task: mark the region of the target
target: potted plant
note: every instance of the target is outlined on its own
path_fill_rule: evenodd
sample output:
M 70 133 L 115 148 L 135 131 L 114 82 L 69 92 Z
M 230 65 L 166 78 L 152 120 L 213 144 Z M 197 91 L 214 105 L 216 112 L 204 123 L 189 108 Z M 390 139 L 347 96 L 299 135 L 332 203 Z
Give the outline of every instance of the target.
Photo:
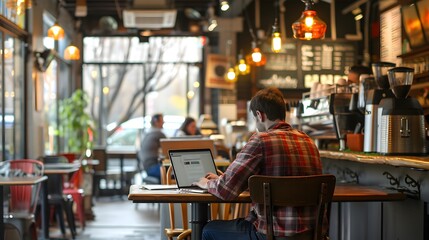
M 92 117 L 85 110 L 88 105 L 89 97 L 83 90 L 79 89 L 73 93 L 71 97 L 61 100 L 59 105 L 60 135 L 66 139 L 65 150 L 67 152 L 82 154 L 87 150 L 91 150 L 92 146 L 93 137 L 94 131 L 94 125 Z

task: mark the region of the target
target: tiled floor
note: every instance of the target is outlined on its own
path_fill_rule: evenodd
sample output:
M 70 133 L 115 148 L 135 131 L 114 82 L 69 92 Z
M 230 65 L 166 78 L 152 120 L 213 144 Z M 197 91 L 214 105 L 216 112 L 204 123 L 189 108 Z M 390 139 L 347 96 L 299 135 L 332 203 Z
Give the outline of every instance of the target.
M 128 240 L 126 239 L 153 240 L 160 239 L 160 218 L 157 204 L 139 204 L 137 208 L 134 203 L 130 202 L 126 198 L 120 199 L 117 197 L 104 197 L 96 200 L 93 209 L 95 216 L 95 221 L 87 221 L 87 226 L 83 231 L 79 226 L 77 230 L 78 234 L 76 239 L 81 240 L 105 240 Z M 54 239 L 71 239 L 68 229 L 66 238 L 62 237 L 60 231 L 56 229 L 51 229 L 50 233 L 50 237 Z
M 104 197 L 94 198 L 94 202 L 93 211 L 95 216 L 95 220 L 86 222 L 86 226 L 84 230 L 78 226 L 77 231 L 78 233 L 76 239 L 80 240 L 156 240 L 161 239 L 160 232 L 160 223 L 159 204 L 138 204 L 138 206 L 130 201 L 124 195 L 122 198 L 116 196 L 114 197 Z M 58 228 L 50 228 L 50 235 L 51 239 L 72 239 L 70 233 L 69 229 L 66 229 L 66 237 L 63 237 Z M 134 184 L 140 184 L 142 178 L 139 174 L 135 174 Z M 135 162 L 124 161 L 126 165 L 135 164 Z M 80 224 L 77 220 L 75 224 Z

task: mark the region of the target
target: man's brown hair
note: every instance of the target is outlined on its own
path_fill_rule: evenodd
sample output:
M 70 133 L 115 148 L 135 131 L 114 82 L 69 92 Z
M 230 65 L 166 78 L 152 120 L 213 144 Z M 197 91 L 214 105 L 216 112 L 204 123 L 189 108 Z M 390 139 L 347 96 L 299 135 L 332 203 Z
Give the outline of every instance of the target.
M 286 116 L 286 105 L 283 96 L 282 92 L 277 88 L 271 87 L 269 88 L 263 89 L 257 92 L 255 96 L 251 100 L 249 109 L 251 110 L 254 116 L 256 116 L 256 110 L 266 114 L 268 119 L 272 121 L 279 119 L 284 121 Z

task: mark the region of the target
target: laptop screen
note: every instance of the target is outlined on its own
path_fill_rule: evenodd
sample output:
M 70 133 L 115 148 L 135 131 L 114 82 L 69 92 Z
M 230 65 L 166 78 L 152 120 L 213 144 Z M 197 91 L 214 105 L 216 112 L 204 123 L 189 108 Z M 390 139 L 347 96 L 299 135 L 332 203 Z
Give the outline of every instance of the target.
M 193 149 L 188 150 L 170 150 L 169 153 L 170 158 L 173 168 L 178 188 L 188 187 L 192 186 L 192 182 L 197 182 L 200 178 L 205 176 L 209 172 L 217 174 L 216 167 L 210 149 Z

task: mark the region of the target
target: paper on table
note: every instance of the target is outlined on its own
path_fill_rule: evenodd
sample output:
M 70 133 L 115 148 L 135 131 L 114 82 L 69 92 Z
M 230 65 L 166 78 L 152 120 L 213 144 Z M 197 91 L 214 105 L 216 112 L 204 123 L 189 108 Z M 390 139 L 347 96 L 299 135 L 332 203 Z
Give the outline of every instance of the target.
M 169 185 L 153 184 L 145 184 L 140 187 L 141 189 L 145 188 L 143 189 L 154 190 L 164 190 L 173 189 L 177 189 L 177 185 Z

